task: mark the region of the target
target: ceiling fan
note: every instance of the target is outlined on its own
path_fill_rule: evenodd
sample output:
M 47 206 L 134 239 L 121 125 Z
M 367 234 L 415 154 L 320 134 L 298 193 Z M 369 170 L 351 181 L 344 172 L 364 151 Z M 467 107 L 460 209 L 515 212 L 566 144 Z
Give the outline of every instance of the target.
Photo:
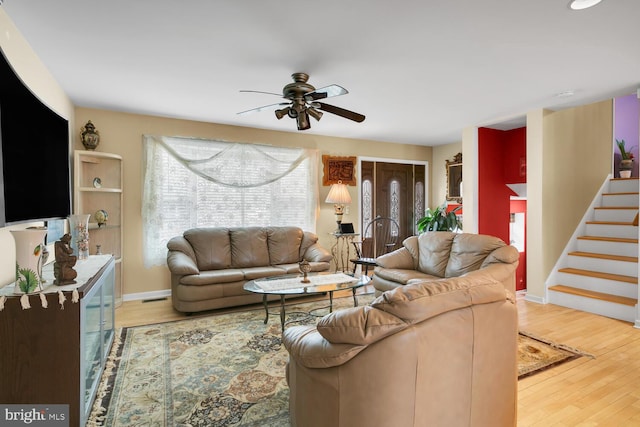
M 298 130 L 305 130 L 310 128 L 309 115 L 319 121 L 325 111 L 357 122 L 361 122 L 365 120 L 365 116 L 361 114 L 321 102 L 318 100 L 346 94 L 349 92 L 344 88 L 334 84 L 318 89 L 307 83 L 309 76 L 308 74 L 299 72 L 292 75 L 294 82 L 286 85 L 283 89 L 281 95 L 276 93 L 250 90 L 241 90 L 240 92 L 262 93 L 281 96 L 289 101 L 264 106 L 240 112 L 237 114 L 243 114 L 281 107 L 283 107 L 275 110 L 275 114 L 278 119 L 282 118 L 286 115 L 296 120 Z

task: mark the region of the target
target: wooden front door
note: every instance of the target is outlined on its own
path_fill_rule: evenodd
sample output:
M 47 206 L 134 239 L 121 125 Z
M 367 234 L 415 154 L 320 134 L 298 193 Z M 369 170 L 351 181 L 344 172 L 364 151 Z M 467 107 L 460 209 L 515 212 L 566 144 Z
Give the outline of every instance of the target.
M 377 216 L 393 218 L 399 225 L 398 248 L 406 237 L 414 235 L 416 231 L 416 221 L 424 214 L 425 186 L 425 166 L 421 165 L 367 161 L 361 161 L 361 229 L 363 233 L 367 224 Z M 364 239 L 372 236 L 363 236 Z

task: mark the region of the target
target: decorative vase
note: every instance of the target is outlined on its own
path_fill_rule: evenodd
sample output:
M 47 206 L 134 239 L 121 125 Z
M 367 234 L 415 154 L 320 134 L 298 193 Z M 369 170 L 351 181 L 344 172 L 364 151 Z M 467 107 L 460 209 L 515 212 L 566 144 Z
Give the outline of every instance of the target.
M 71 236 L 71 248 L 73 249 L 73 253 L 77 258 L 79 260 L 83 260 L 89 258 L 89 242 L 88 223 L 91 215 L 87 214 L 80 214 L 78 215 L 71 215 L 68 217 Z
M 95 150 L 99 144 L 100 140 L 100 136 L 98 132 L 95 127 L 90 120 L 84 125 L 81 131 L 81 140 L 84 147 L 88 150 Z
M 620 170 L 619 174 L 620 176 L 620 178 L 630 178 L 631 176 L 632 171 L 630 170 Z
M 27 294 L 42 290 L 41 285 L 43 281 L 41 277 L 41 267 L 44 244 L 44 239 L 47 232 L 47 228 L 41 227 L 39 228 L 30 228 L 22 230 L 12 230 L 10 231 L 15 241 L 16 263 L 16 283 L 14 289 L 14 293 L 19 294 Z

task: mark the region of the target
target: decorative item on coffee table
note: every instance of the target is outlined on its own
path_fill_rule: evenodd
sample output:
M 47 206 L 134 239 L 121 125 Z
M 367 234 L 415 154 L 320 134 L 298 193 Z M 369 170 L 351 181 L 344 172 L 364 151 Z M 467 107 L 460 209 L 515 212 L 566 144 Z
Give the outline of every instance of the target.
M 299 264 L 299 268 L 300 270 L 303 274 L 303 278 L 300 283 L 308 283 L 312 282 L 308 279 L 308 274 L 311 270 L 311 266 L 309 262 L 306 260 L 302 260 Z

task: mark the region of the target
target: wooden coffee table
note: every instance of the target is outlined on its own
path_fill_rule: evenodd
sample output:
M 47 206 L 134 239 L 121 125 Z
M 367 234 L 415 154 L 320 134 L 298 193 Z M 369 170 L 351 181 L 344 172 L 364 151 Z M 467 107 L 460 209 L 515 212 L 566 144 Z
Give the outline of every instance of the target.
M 267 299 L 268 295 L 280 295 L 280 315 L 281 327 L 284 332 L 285 318 L 285 297 L 288 295 L 309 295 L 329 293 L 329 311 L 332 312 L 333 306 L 333 295 L 334 291 L 349 290 L 353 293 L 354 307 L 359 305 L 356 296 L 356 290 L 368 284 L 371 279 L 367 276 L 356 277 L 348 273 L 326 273 L 309 273 L 308 277 L 309 283 L 302 283 L 303 278 L 302 274 L 293 274 L 276 276 L 252 280 L 244 284 L 244 290 L 263 295 L 263 303 L 265 310 L 265 317 L 264 324 L 268 322 L 269 314 L 268 303 Z

